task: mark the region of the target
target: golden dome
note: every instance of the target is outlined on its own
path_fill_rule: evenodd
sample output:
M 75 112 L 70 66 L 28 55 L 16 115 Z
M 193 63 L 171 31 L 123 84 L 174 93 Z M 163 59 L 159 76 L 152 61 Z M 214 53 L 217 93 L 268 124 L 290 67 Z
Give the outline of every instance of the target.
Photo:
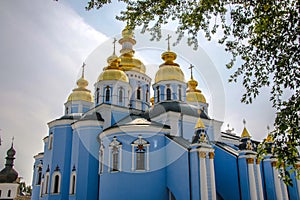
M 196 88 L 198 84 L 198 82 L 192 78 L 188 82 L 188 90 L 186 92 L 186 101 L 189 102 L 197 102 L 206 103 L 206 100 L 204 96 L 201 91 L 202 90 L 196 89 Z
M 91 96 L 91 91 L 85 88 L 88 86 L 88 81 L 84 79 L 84 64 L 81 78 L 77 81 L 77 86 L 79 86 L 71 91 L 73 91 L 69 96 L 67 102 L 80 100 L 84 101 L 93 102 L 92 95 Z
M 250 138 L 251 137 L 247 129 L 246 128 L 245 126 L 241 135 L 241 138 Z
M 122 48 L 120 51 L 121 54 L 120 59 L 121 59 L 119 64 L 120 68 L 124 71 L 136 71 L 141 73 L 145 73 L 146 69 L 144 65 L 139 59 L 133 57 L 135 52 L 132 47 L 136 44 L 136 42 L 133 37 L 134 37 L 134 34 L 132 30 L 131 31 L 128 27 L 124 27 L 126 28 L 122 31 L 122 37 L 119 41 L 119 42 L 122 46 Z
M 127 82 L 129 82 L 129 80 L 127 76 L 124 71 L 122 71 L 119 67 L 120 59 L 114 54 L 107 59 L 108 65 L 108 66 L 104 68 L 104 70 L 99 76 L 97 80 L 99 83 L 99 81 L 108 80 L 117 80 Z
M 127 76 L 122 70 L 116 69 L 108 69 L 106 70 L 100 74 L 97 81 L 100 82 L 98 81 L 109 80 L 118 80 L 126 82 L 129 82 L 129 80 Z
M 178 64 L 173 62 L 176 59 L 177 55 L 173 52 L 169 51 L 162 53 L 161 58 L 166 62 L 159 66 L 159 70 L 157 72 L 155 76 L 155 83 L 158 83 L 159 81 L 170 80 L 175 80 L 183 82 L 185 82 L 184 74 L 183 73 Z

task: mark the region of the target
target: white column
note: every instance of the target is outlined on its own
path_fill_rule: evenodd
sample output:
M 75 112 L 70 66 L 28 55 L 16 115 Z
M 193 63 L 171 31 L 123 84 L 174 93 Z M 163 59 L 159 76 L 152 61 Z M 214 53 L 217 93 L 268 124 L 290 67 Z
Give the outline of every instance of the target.
M 209 155 L 210 163 L 211 179 L 211 186 L 212 200 L 216 200 L 216 194 L 215 181 L 214 166 L 214 152 L 210 152 Z
M 207 182 L 207 178 L 206 161 L 206 153 L 204 152 L 199 152 L 200 168 L 200 188 L 201 200 L 207 200 L 208 198 L 208 193 Z
M 256 162 L 256 168 L 258 180 L 258 194 L 259 192 L 258 196 L 260 200 L 264 200 L 263 194 L 262 183 L 262 179 L 260 169 L 260 160 L 257 159 Z
M 287 187 L 285 183 L 284 184 L 283 180 L 280 179 L 281 186 L 282 190 L 283 199 L 286 200 L 290 199 L 288 197 Z
M 248 169 L 248 173 L 250 189 L 250 194 L 251 200 L 257 200 L 257 193 L 255 181 L 254 170 L 254 158 L 247 158 Z
M 272 164 L 273 171 L 274 181 L 276 194 L 276 198 L 279 199 L 283 199 L 281 187 L 280 182 L 279 173 L 278 175 L 278 170 L 276 168 L 276 161 L 274 161 L 270 164 Z

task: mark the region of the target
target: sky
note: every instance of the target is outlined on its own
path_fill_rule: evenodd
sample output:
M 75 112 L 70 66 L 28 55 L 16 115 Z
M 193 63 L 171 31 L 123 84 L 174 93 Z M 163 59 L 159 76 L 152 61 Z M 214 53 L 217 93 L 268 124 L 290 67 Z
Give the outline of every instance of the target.
M 6 152 L 10 147 L 14 136 L 13 144 L 16 152 L 15 168 L 26 183 L 31 184 L 33 165 L 33 156 L 43 151 L 43 139 L 48 133 L 47 123 L 62 116 L 67 97 L 76 86 L 76 81 L 80 76 L 82 63 L 86 62 L 86 78 L 89 82 L 89 88 L 93 93 L 93 86 L 98 76 L 106 65 L 106 58 L 112 54 L 112 41 L 115 36 L 118 40 L 125 23 L 117 21 L 115 17 L 124 6 L 120 3 L 115 3 L 100 10 L 85 11 L 85 1 L 61 0 L 57 2 L 50 0 L 0 0 L 0 65 L 1 69 L 0 78 L 0 135 L 2 142 L 0 149 L 0 169 L 4 168 Z M 207 42 L 203 37 L 199 36 L 200 48 L 196 51 L 186 45 L 185 39 L 177 46 L 170 48 L 179 55 L 177 61 L 186 75 L 186 81 L 190 78 L 188 68 L 190 64 L 195 65 L 194 75 L 199 83 L 198 88 L 202 90 L 209 104 L 209 114 L 211 118 L 225 122 L 221 130 L 226 131 L 228 123 L 236 134 L 240 135 L 244 126 L 242 120 L 246 119 L 246 127 L 254 139 L 260 140 L 267 136 L 267 126 L 273 127 L 275 112 L 272 108 L 268 97 L 269 91 L 266 87 L 261 91 L 261 95 L 250 105 L 241 104 L 240 100 L 244 90 L 241 86 L 241 81 L 235 84 L 228 83 L 228 77 L 235 71 L 226 69 L 225 65 L 230 59 L 229 55 L 219 46 L 214 38 L 211 42 Z M 154 75 L 162 61 L 160 55 L 167 47 L 167 43 L 164 38 L 160 41 L 153 42 L 149 41 L 149 34 L 140 34 L 138 30 L 135 35 L 137 42 L 136 49 L 136 57 L 143 61 L 146 66 L 148 75 L 154 79 Z M 175 41 L 175 24 L 164 27 L 163 37 L 170 34 Z M 117 51 L 121 47 L 117 45 Z

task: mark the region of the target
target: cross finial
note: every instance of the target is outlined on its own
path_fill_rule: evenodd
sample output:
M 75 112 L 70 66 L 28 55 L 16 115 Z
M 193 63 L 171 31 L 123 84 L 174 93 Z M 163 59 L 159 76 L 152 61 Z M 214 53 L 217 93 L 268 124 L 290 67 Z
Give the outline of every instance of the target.
M 13 148 L 14 137 L 13 135 L 12 140 L 12 145 L 11 145 Z
M 170 42 L 171 36 L 168 34 L 167 38 L 165 39 L 168 40 L 168 51 L 170 51 Z
M 117 41 L 116 38 L 114 38 L 113 43 L 113 55 L 115 55 L 115 45 Z
M 193 79 L 193 71 L 192 71 L 194 67 L 191 63 L 189 68 L 191 71 L 191 79 Z
M 86 65 L 84 61 L 82 67 L 82 78 L 84 78 L 84 69 Z
M 267 128 L 269 134 L 270 129 L 269 124 L 267 127 Z
M 244 118 L 243 121 L 244 127 L 246 124 L 246 120 Z

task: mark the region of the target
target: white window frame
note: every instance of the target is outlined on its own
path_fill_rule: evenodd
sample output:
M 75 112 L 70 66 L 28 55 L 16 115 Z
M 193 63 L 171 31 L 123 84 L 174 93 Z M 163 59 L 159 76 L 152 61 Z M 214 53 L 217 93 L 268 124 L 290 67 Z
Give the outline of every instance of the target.
M 54 171 L 52 175 L 51 190 L 51 194 L 60 194 L 61 182 L 61 173 L 58 171 Z M 57 188 L 58 186 L 58 191 L 56 192 L 54 192 L 55 188 L 55 177 L 58 176 L 59 178 L 58 184 Z
M 99 153 L 99 175 L 102 174 L 103 174 L 104 170 L 104 158 L 105 148 L 102 141 L 101 141 Z
M 53 133 L 51 132 L 49 136 L 48 148 L 50 151 L 53 147 Z
M 75 195 L 76 193 L 77 178 L 76 171 L 72 171 L 70 178 L 70 185 L 69 194 L 71 195 Z M 75 177 L 75 182 L 73 178 L 73 177 Z M 73 187 L 74 184 L 74 189 Z
M 165 100 L 169 100 L 168 101 L 172 100 L 172 89 L 170 87 L 166 87 L 165 92 Z M 168 99 L 168 93 L 167 92 L 169 88 L 170 92 L 170 99 Z
M 45 175 L 43 190 L 43 194 L 49 194 L 49 189 L 50 175 L 48 171 Z
M 36 168 L 36 174 L 35 185 L 41 185 L 42 177 L 42 164 L 38 164 Z M 41 180 L 40 183 L 41 184 L 38 184 L 39 180 L 39 176 Z M 40 173 L 40 177 L 39 175 Z
M 150 145 L 147 141 L 143 139 L 141 135 L 139 135 L 137 139 L 131 144 L 132 148 L 132 171 L 149 171 L 149 149 Z M 137 165 L 136 167 L 136 149 L 139 145 L 143 145 L 145 149 L 145 162 L 146 162 L 144 166 L 145 166 L 145 168 L 144 170 L 136 169 Z
M 118 141 L 116 137 L 114 137 L 112 142 L 110 143 L 109 148 L 109 165 L 110 167 L 108 168 L 108 172 L 120 172 L 122 169 L 122 143 Z M 118 165 L 117 170 L 113 170 L 113 149 L 116 148 L 117 148 L 118 152 Z

